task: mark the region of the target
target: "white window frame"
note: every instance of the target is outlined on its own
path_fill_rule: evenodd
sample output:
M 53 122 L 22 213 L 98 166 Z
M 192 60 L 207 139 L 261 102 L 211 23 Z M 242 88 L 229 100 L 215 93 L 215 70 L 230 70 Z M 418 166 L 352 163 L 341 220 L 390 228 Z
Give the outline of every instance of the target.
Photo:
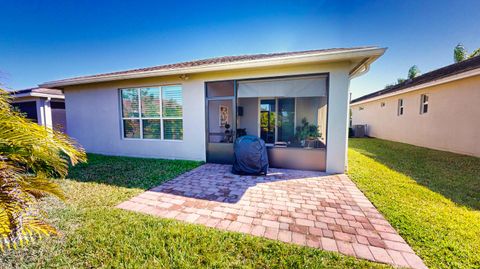
M 182 120 L 182 132 L 185 130 L 183 125 L 184 121 L 183 117 L 184 113 L 183 96 L 183 89 L 182 85 L 178 84 L 173 84 L 171 85 L 151 86 L 137 87 L 119 88 L 118 92 L 119 94 L 120 111 L 121 131 L 121 136 L 122 140 L 131 140 L 154 141 L 183 142 L 184 134 L 182 135 L 182 139 L 164 139 L 164 120 Z M 163 87 L 176 86 L 181 87 L 182 95 L 182 117 L 163 117 Z M 140 90 L 146 88 L 159 88 L 160 104 L 159 108 L 160 110 L 160 117 L 142 117 L 142 108 Z M 136 90 L 138 99 L 138 111 L 139 109 L 138 117 L 123 117 L 123 107 L 122 90 Z M 160 138 L 143 138 L 143 120 L 152 120 L 160 120 Z M 139 120 L 140 132 L 140 138 L 129 138 L 125 137 L 124 128 L 124 120 Z
M 421 94 L 420 99 L 420 114 L 424 114 L 428 113 L 429 105 L 429 96 L 426 94 Z M 427 107 L 427 111 L 425 113 L 424 110 L 425 105 Z
M 398 103 L 397 114 L 399 116 L 403 115 L 405 111 L 403 110 L 405 110 L 404 107 L 404 99 L 398 99 Z

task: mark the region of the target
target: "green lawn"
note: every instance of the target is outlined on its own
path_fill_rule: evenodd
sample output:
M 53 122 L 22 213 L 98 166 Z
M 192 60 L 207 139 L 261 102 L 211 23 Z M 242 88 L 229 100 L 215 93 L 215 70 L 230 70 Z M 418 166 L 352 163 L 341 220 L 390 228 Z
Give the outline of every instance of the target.
M 89 155 L 89 163 L 72 168 L 68 179 L 60 181 L 69 199 L 64 203 L 51 199 L 44 201 L 41 205 L 48 212 L 48 219 L 61 231 L 61 236 L 46 239 L 33 243 L 29 247 L 1 255 L 0 268 L 43 268 L 48 267 L 87 268 L 132 268 L 141 267 L 172 268 L 224 267 L 287 268 L 376 268 L 385 266 L 355 259 L 337 254 L 240 234 L 220 231 L 206 227 L 167 220 L 114 208 L 119 203 L 199 165 L 195 162 L 146 159 Z M 430 268 L 480 268 L 480 159 L 375 139 L 351 139 L 349 153 L 349 176 L 384 215 Z
M 376 139 L 349 139 L 349 176 L 397 230 L 429 267 L 434 268 L 480 268 L 480 158 L 471 157 Z
M 39 241 L 22 250 L 9 252 L 1 256 L 0 268 L 124 268 L 197 268 L 201 267 L 218 268 L 381 268 L 385 266 L 348 257 L 338 254 L 235 233 L 219 231 L 214 229 L 150 216 L 114 208 L 115 205 L 136 195 L 147 189 L 199 165 L 194 162 L 112 157 L 96 155 L 89 155 L 89 163 L 71 169 L 69 179 L 60 181 L 68 197 L 66 203 L 50 200 L 45 201 L 41 206 L 47 210 L 50 221 L 57 226 L 62 235 Z

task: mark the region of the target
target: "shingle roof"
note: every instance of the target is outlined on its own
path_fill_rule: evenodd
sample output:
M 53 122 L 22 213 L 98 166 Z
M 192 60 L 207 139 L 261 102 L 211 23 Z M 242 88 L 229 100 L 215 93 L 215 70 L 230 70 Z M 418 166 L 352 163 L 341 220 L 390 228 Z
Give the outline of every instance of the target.
M 363 47 L 341 48 L 322 49 L 291 52 L 272 53 L 264 54 L 255 54 L 235 56 L 227 56 L 211 58 L 199 60 L 176 63 L 143 68 L 133 69 L 129 70 L 106 73 L 64 79 L 46 83 L 45 84 L 62 82 L 66 81 L 95 78 L 99 78 L 118 75 L 127 75 L 131 74 L 155 71 L 170 71 L 174 70 L 194 67 L 205 66 L 228 63 L 245 62 L 258 60 L 272 59 L 293 56 L 313 55 L 320 53 L 329 53 L 346 52 L 354 50 L 359 50 L 378 49 L 378 47 L 370 46 L 365 46 Z
M 458 63 L 452 64 L 432 71 L 411 79 L 405 81 L 396 85 L 362 96 L 351 101 L 351 104 L 370 99 L 395 92 L 426 83 L 458 74 L 469 71 L 475 69 L 480 68 L 480 56 L 477 56 L 470 59 L 465 60 Z

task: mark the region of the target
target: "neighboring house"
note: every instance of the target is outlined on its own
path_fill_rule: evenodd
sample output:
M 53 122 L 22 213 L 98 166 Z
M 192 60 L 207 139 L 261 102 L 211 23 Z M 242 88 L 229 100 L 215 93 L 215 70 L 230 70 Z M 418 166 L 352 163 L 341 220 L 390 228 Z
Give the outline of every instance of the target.
M 369 136 L 411 144 L 425 147 L 480 157 L 480 56 L 435 70 L 394 86 L 356 99 L 351 101 L 352 125 L 360 125 L 367 124 L 367 132 Z
M 66 117 L 64 97 L 62 91 L 58 89 L 40 88 L 32 88 L 29 89 L 14 91 L 10 93 L 13 98 L 11 105 L 21 112 L 25 114 L 25 116 L 40 125 L 49 127 L 59 131 L 66 132 Z
M 43 87 L 62 89 L 66 98 L 68 134 L 78 140 L 88 152 L 117 155 L 197 160 L 218 163 L 231 163 L 233 159 L 233 141 L 237 135 L 250 134 L 263 138 L 269 146 L 268 150 L 271 166 L 320 170 L 343 173 L 346 165 L 349 80 L 368 71 L 369 65 L 384 53 L 385 49 L 376 47 L 362 47 L 357 48 L 316 50 L 296 52 L 221 57 L 133 70 L 73 78 L 44 83 Z M 319 127 L 322 136 L 314 143 L 306 143 L 297 128 L 301 126 L 303 118 Z

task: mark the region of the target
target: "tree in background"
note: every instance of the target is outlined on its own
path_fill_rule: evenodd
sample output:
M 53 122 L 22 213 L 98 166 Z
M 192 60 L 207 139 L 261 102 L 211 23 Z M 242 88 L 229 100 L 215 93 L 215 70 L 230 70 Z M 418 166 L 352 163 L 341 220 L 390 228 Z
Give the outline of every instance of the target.
M 402 83 L 410 79 L 412 79 L 420 75 L 421 73 L 417 65 L 413 65 L 413 66 L 409 68 L 408 73 L 408 79 L 402 78 L 398 78 L 396 83 L 386 85 L 385 88 L 390 88 Z
M 467 59 L 467 52 L 463 44 L 459 43 L 454 49 L 454 61 L 457 63 L 462 61 L 466 59 Z
M 473 52 L 469 57 L 472 58 L 473 57 L 480 56 L 480 48 L 479 48 Z
M 69 165 L 86 161 L 85 151 L 77 145 L 74 141 L 64 134 L 36 124 L 27 119 L 17 112 L 13 110 L 9 103 L 10 94 L 0 89 L 0 240 L 0 249 L 15 248 L 44 235 L 48 236 L 56 233 L 56 229 L 41 219 L 39 210 L 34 208 L 35 203 L 40 199 L 47 196 L 55 196 L 63 200 L 64 194 L 61 187 L 51 178 L 55 177 L 64 178 L 67 174 Z
M 454 49 L 454 59 L 455 63 L 461 62 L 461 61 L 475 57 L 480 55 L 480 48 L 476 49 L 474 52 L 469 55 L 468 52 L 463 45 L 464 44 L 459 43 Z
M 413 65 L 412 68 L 411 66 L 408 72 L 408 79 L 412 79 L 420 75 L 421 73 L 421 72 L 418 67 L 417 65 Z
M 402 83 L 406 81 L 406 79 L 402 78 L 397 78 L 397 83 L 395 84 L 399 84 Z

